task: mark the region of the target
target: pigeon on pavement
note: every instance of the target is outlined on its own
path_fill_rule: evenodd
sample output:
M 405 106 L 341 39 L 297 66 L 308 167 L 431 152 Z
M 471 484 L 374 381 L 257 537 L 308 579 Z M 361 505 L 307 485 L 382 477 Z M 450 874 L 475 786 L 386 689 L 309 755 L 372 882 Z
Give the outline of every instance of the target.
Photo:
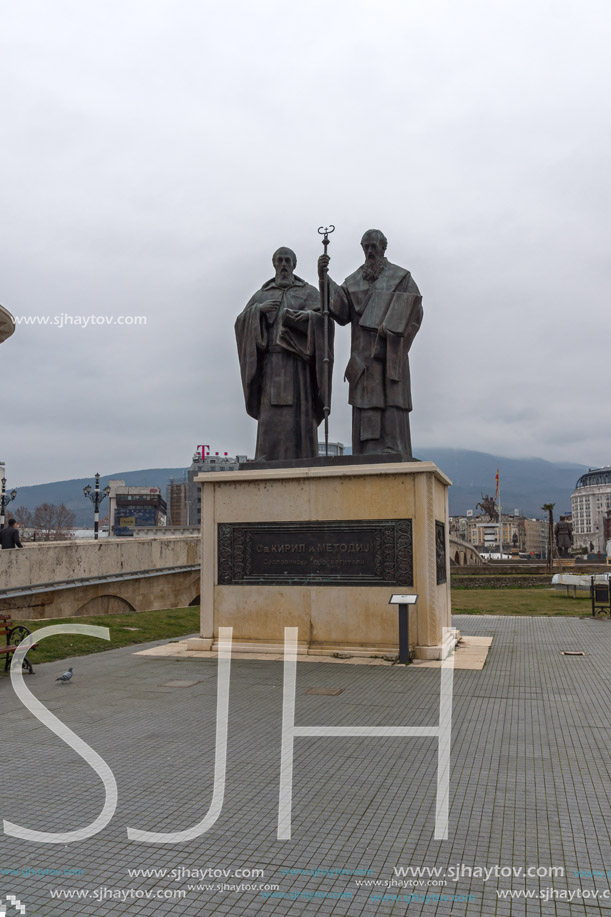
M 56 679 L 57 680 L 66 683 L 70 682 L 73 674 L 73 670 L 71 666 L 69 669 Z

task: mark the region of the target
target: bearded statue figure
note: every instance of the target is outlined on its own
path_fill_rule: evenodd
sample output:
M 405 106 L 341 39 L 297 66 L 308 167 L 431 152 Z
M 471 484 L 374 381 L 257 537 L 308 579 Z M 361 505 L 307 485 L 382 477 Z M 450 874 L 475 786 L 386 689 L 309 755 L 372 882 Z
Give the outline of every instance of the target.
M 409 415 L 412 409 L 411 386 L 408 353 L 423 318 L 422 297 L 409 271 L 388 261 L 385 255 L 388 240 L 380 230 L 369 230 L 362 237 L 361 244 L 365 257 L 364 263 L 339 286 L 330 277 L 330 314 L 339 325 L 351 324 L 351 355 L 344 375 L 349 385 L 349 401 L 352 406 L 352 450 L 354 455 L 389 453 L 400 454 L 408 460 L 412 455 Z M 323 254 L 318 261 L 319 279 L 323 280 L 328 271 L 329 257 Z
M 555 526 L 554 531 L 555 540 L 559 555 L 562 557 L 568 557 L 571 548 L 573 544 L 573 531 L 570 519 L 566 515 L 561 515 L 559 521 Z
M 304 459 L 317 457 L 317 428 L 324 416 L 324 336 L 319 291 L 294 274 L 297 258 L 290 248 L 279 248 L 271 258 L 276 274 L 253 295 L 236 321 L 235 330 L 247 413 L 258 421 L 255 459 L 262 461 Z M 332 366 L 333 338 L 329 335 L 329 365 Z

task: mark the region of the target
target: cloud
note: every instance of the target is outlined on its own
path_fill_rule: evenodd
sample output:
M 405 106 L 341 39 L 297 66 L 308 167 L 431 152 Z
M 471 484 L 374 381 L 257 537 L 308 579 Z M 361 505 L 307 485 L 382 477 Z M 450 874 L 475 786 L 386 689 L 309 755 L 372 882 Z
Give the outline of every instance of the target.
M 0 301 L 16 315 L 145 315 L 147 326 L 21 327 L 2 347 L 3 457 L 14 485 L 128 468 L 188 465 L 195 444 L 206 441 L 221 451 L 254 453 L 255 426 L 244 412 L 233 331 L 234 319 L 252 293 L 271 275 L 270 254 L 283 243 L 297 250 L 300 275 L 315 283 L 319 224 L 336 223 L 331 249 L 333 278 L 341 280 L 360 263 L 359 240 L 364 229 L 378 225 L 389 238 L 389 258 L 410 268 L 424 295 L 425 319 L 412 351 L 413 447 L 447 446 L 596 464 L 609 462 L 610 440 L 601 420 L 606 389 L 609 177 L 609 7 L 598 0 L 584 8 L 562 2 L 470 3 L 343 0 L 217 4 L 197 0 L 93 4 L 30 1 L 5 9 L 0 37 L 2 220 L 0 227 Z M 331 436 L 350 443 L 350 414 L 342 374 L 349 346 L 347 329 L 339 329 Z

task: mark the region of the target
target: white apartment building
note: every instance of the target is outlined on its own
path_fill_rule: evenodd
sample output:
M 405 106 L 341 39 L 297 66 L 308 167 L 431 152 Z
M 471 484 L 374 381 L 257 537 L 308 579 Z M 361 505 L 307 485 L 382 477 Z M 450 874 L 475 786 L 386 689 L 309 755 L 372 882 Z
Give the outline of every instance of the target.
M 606 555 L 606 542 L 604 530 L 604 521 L 611 508 L 611 466 L 606 466 L 596 469 L 591 469 L 577 480 L 576 488 L 571 497 L 573 536 L 575 547 L 593 547 L 594 552 L 600 552 Z

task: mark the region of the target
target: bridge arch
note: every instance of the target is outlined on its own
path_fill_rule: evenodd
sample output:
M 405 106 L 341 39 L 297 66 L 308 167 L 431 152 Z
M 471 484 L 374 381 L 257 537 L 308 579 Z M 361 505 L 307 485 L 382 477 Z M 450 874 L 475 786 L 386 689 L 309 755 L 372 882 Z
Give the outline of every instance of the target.
M 117 614 L 135 612 L 136 610 L 129 602 L 117 595 L 108 594 L 94 597 L 82 604 L 73 615 L 79 616 Z
M 475 546 L 455 536 L 450 536 L 450 556 L 451 562 L 454 566 L 473 565 L 481 565 L 483 561 Z

